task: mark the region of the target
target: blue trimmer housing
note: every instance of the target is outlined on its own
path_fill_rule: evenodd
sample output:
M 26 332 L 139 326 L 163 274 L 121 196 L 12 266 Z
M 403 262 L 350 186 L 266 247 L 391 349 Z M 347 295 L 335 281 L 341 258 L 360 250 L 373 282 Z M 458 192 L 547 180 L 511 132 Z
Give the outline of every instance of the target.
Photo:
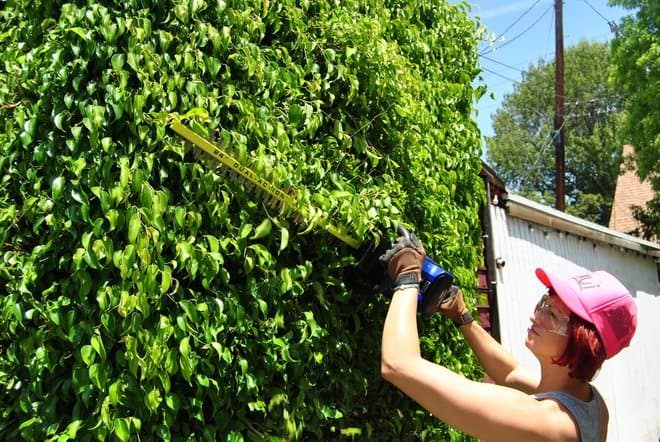
M 420 284 L 418 299 L 420 306 L 426 295 L 431 296 L 437 292 L 442 292 L 449 288 L 452 284 L 454 279 L 453 275 L 434 262 L 429 256 L 426 256 L 422 267 L 422 281 Z

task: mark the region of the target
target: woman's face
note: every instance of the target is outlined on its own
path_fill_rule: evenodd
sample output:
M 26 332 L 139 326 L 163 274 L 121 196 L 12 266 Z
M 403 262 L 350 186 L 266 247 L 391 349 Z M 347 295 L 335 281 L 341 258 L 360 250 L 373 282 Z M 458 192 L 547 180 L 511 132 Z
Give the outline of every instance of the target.
M 537 357 L 557 358 L 562 355 L 568 342 L 568 332 L 570 316 L 570 311 L 557 295 L 545 293 L 541 298 L 537 304 L 531 317 L 530 316 L 531 324 L 529 328 L 525 344 Z

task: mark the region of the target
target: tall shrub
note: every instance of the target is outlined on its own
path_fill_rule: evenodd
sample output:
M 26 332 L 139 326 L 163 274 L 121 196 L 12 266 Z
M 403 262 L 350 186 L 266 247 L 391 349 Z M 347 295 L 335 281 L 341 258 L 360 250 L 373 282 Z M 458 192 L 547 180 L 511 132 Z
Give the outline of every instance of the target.
M 346 286 L 345 270 L 355 263 L 355 251 L 323 233 L 303 231 L 290 219 L 260 201 L 210 161 L 195 155 L 165 124 L 175 114 L 189 118 L 239 158 L 303 200 L 326 210 L 337 223 L 350 225 L 355 237 L 373 241 L 389 240 L 394 222 L 403 221 L 419 233 L 429 252 L 469 289 L 479 254 L 478 207 L 484 195 L 477 174 L 480 166 L 478 132 L 470 116 L 476 70 L 475 29 L 462 7 L 433 1 L 264 1 L 142 0 L 104 1 L 7 0 L 0 11 L 0 136 L 2 189 L 0 199 L 0 438 L 34 440 L 145 439 L 264 440 L 363 438 L 388 440 L 446 438 L 449 430 L 379 378 L 380 336 L 388 299 Z M 477 369 L 462 343 L 439 317 L 422 321 L 424 353 L 474 378 Z

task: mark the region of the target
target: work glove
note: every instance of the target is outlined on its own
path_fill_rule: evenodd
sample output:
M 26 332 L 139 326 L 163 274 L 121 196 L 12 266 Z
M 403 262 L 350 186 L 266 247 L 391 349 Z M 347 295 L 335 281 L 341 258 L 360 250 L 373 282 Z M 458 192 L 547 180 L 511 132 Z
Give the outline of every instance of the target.
M 459 291 L 458 287 L 451 284 L 451 279 L 445 278 L 441 279 L 438 279 L 426 289 L 421 302 L 421 311 L 426 317 L 431 316 L 439 311 L 442 303 L 449 300 L 455 296 L 457 291 Z
M 444 316 L 450 319 L 457 327 L 474 321 L 464 302 L 461 290 L 457 287 L 452 285 L 449 289 L 450 293 L 444 297 L 444 301 L 439 304 L 438 311 Z
M 393 282 L 394 291 L 402 286 L 419 284 L 421 281 L 422 268 L 425 256 L 425 252 L 421 243 L 414 233 L 409 233 L 406 229 L 399 225 L 398 229 L 399 237 L 389 250 L 379 257 L 379 261 L 384 265 L 390 278 Z

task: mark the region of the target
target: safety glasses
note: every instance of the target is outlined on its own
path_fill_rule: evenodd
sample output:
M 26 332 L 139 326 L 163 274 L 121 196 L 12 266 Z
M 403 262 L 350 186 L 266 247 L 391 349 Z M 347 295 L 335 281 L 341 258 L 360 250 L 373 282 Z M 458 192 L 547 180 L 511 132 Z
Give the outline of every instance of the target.
M 540 323 L 547 331 L 563 336 L 568 336 L 569 316 L 559 311 L 550 304 L 550 294 L 546 293 L 540 299 L 535 308 L 534 312 Z

